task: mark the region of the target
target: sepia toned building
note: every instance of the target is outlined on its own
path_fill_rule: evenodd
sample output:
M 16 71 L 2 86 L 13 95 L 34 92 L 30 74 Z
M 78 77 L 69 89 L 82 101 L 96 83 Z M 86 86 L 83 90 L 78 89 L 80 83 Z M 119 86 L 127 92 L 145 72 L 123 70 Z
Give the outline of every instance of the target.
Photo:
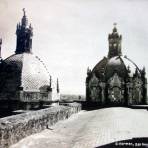
M 44 63 L 39 57 L 34 55 L 32 52 L 32 45 L 33 29 L 31 25 L 32 24 L 28 25 L 28 21 L 25 12 L 24 8 L 23 10 L 24 14 L 22 19 L 20 23 L 17 24 L 16 34 L 17 38 L 16 43 L 16 47 L 15 54 L 14 54 L 9 57 L 5 59 L 1 59 L 0 68 L 0 108 L 7 108 L 11 110 L 36 108 L 45 103 L 55 102 L 59 100 L 60 98 L 59 87 L 58 78 L 56 82 L 52 80 L 52 78 L 47 69 Z
M 108 55 L 109 56 L 105 57 L 97 63 L 95 67 L 91 70 L 88 68 L 87 72 L 86 85 L 86 98 L 88 102 L 96 102 L 101 105 L 111 104 L 120 105 L 144 104 L 147 104 L 147 80 L 146 75 L 145 68 L 141 69 L 139 69 L 137 65 L 130 59 L 126 56 L 123 56 L 122 53 L 121 42 L 122 44 L 122 36 L 120 35 L 119 34 L 115 25 L 111 34 L 108 35 L 109 48 Z

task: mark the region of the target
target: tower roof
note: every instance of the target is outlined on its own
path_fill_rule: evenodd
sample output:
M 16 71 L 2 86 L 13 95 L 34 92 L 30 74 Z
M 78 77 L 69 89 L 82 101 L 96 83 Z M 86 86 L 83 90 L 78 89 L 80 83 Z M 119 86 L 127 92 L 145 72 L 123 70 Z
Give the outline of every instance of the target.
M 33 33 L 33 29 L 30 23 L 29 27 L 28 25 L 28 21 L 26 16 L 26 12 L 24 8 L 23 11 L 23 16 L 20 24 L 19 22 L 17 25 L 16 33 L 17 37 L 17 42 L 16 49 L 15 53 L 17 54 L 24 53 L 24 52 L 31 53 L 32 51 L 32 41 Z
M 121 46 L 122 36 L 118 34 L 118 33 L 116 25 L 118 24 L 115 23 L 113 24 L 114 26 L 111 34 L 108 35 L 109 47 L 108 57 L 111 58 L 115 56 L 119 56 L 122 55 Z
M 1 69 L 1 73 L 4 74 L 5 78 L 6 79 L 1 80 L 1 82 L 3 85 L 1 89 L 4 90 L 15 91 L 19 89 L 19 87 L 22 87 L 24 91 L 34 91 L 32 92 L 40 91 L 40 87 L 41 88 L 45 86 L 50 86 L 50 75 L 45 65 L 40 59 L 40 58 L 36 56 L 33 54 L 25 53 L 21 53 L 23 54 L 16 54 L 12 55 L 3 61 L 3 65 Z M 6 87 L 3 87 L 4 86 Z
M 25 8 L 23 8 L 23 15 L 21 23 L 23 27 L 26 27 L 28 24 L 28 20 L 27 20 Z

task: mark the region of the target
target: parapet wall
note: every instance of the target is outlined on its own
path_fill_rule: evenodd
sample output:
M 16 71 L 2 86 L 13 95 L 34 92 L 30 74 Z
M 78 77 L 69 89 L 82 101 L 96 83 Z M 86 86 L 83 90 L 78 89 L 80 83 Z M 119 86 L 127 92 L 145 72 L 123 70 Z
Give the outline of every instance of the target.
M 11 145 L 17 142 L 23 138 L 32 134 L 35 133 L 39 132 L 47 128 L 52 125 L 53 125 L 60 120 L 62 120 L 66 119 L 71 116 L 71 115 L 80 111 L 81 109 L 81 105 L 77 103 L 71 103 L 64 106 L 57 106 L 44 109 L 36 111 L 32 111 L 25 113 L 8 117 L 2 118 L 0 120 L 0 148 L 7 148 Z

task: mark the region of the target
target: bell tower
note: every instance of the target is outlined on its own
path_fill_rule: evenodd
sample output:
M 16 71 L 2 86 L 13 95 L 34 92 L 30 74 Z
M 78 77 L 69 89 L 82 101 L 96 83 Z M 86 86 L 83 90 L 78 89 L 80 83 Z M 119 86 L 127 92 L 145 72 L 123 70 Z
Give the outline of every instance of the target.
M 109 48 L 108 57 L 109 58 L 111 58 L 115 56 L 118 56 L 122 55 L 121 48 L 121 46 L 122 36 L 118 34 L 116 26 L 118 24 L 114 23 L 114 27 L 112 33 L 108 35 Z
M 17 25 L 16 34 L 17 38 L 16 43 L 16 49 L 15 53 L 17 54 L 24 53 L 24 52 L 31 53 L 32 51 L 32 41 L 33 33 L 33 29 L 30 23 L 29 27 L 28 25 L 28 21 L 26 15 L 25 9 L 23 9 L 23 14 L 24 14 L 22 18 L 21 23 L 18 23 Z

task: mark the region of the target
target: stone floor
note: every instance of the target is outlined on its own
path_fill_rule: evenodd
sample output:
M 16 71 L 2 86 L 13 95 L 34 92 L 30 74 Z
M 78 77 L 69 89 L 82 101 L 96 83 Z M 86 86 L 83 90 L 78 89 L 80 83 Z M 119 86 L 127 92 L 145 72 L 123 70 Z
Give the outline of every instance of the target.
M 106 108 L 97 110 L 89 111 L 82 111 L 72 116 L 68 119 L 67 120 L 58 122 L 57 124 L 41 132 L 42 133 L 35 134 L 26 138 L 22 140 L 18 143 L 10 147 L 13 148 L 93 148 L 97 147 L 117 141 L 129 139 L 135 137 L 148 137 L 148 111 L 140 109 L 142 110 L 132 109 L 119 107 L 115 107 L 113 108 Z

